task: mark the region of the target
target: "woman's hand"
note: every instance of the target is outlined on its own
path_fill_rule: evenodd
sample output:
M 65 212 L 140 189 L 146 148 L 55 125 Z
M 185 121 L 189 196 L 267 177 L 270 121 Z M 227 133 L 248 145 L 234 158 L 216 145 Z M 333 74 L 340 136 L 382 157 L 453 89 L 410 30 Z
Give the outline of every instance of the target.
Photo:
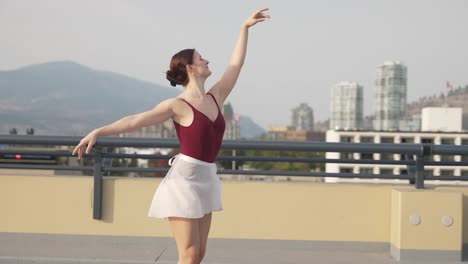
M 258 22 L 262 22 L 264 21 L 268 18 L 270 18 L 270 16 L 269 15 L 262 13 L 264 12 L 268 10 L 269 10 L 269 8 L 265 8 L 263 9 L 262 9 L 253 13 L 244 23 L 244 25 L 248 28 L 258 23 Z
M 78 155 L 78 159 L 80 159 L 82 156 L 83 150 L 86 148 L 86 154 L 90 154 L 89 153 L 92 147 L 95 143 L 98 135 L 96 131 L 97 130 L 95 130 L 91 132 L 86 136 L 85 136 L 75 148 L 72 153 L 72 157 L 77 151 Z

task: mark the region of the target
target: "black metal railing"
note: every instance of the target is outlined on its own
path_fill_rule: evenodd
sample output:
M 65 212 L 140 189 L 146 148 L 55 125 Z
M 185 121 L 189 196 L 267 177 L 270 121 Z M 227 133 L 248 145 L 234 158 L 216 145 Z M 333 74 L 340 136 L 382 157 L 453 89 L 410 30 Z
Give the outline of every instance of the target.
M 316 177 L 363 178 L 392 179 L 404 179 L 414 182 L 416 189 L 424 189 L 424 180 L 468 180 L 468 176 L 424 176 L 424 169 L 428 166 L 468 166 L 466 159 L 459 161 L 432 161 L 427 158 L 433 155 L 468 155 L 468 146 L 464 145 L 405 144 L 345 143 L 311 142 L 267 141 L 240 140 L 224 140 L 221 149 L 234 150 L 294 151 L 309 152 L 365 153 L 396 154 L 406 158 L 399 160 L 345 159 L 310 158 L 271 156 L 219 156 L 218 161 L 259 161 L 282 162 L 325 163 L 370 164 L 381 164 L 407 166 L 408 173 L 402 175 L 362 173 L 357 174 L 344 172 L 331 173 L 311 171 L 261 170 L 219 169 L 218 174 L 263 175 L 274 175 Z M 99 137 L 90 154 L 84 154 L 83 159 L 91 159 L 95 162 L 93 166 L 81 166 L 29 164 L 0 163 L 0 168 L 21 169 L 37 169 L 60 170 L 93 171 L 94 177 L 94 200 L 93 219 L 101 219 L 102 195 L 102 184 L 103 176 L 113 172 L 167 172 L 169 168 L 110 167 L 109 159 L 118 158 L 161 159 L 170 159 L 172 155 L 114 153 L 112 149 L 120 147 L 147 148 L 179 148 L 179 142 L 175 139 L 141 138 Z M 0 135 L 0 143 L 9 146 L 0 150 L 0 159 L 6 155 L 18 155 L 64 157 L 72 157 L 71 152 L 80 141 L 82 137 L 60 136 L 4 135 Z M 46 146 L 68 146 L 69 150 L 28 150 L 23 147 L 35 145 Z

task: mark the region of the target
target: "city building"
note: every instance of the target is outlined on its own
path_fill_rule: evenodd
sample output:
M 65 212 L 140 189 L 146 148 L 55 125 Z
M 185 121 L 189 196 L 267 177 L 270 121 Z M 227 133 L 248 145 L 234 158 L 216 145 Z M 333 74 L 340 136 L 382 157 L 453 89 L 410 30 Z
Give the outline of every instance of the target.
M 462 130 L 463 109 L 460 107 L 427 107 L 422 109 L 422 113 L 421 128 L 422 131 L 434 131 L 457 132 L 461 132 Z
M 300 130 L 292 130 L 291 127 L 283 126 L 274 126 L 269 129 L 267 133 L 266 140 L 289 141 L 325 141 L 325 133 L 323 132 L 312 131 Z
M 225 119 L 226 128 L 225 130 L 224 139 L 228 139 L 232 140 L 240 138 L 240 119 L 239 115 L 235 114 L 232 106 L 229 102 L 223 106 L 223 115 Z
M 326 134 L 326 142 L 333 142 L 370 143 L 428 143 L 435 144 L 468 145 L 468 134 L 461 132 L 429 132 L 375 131 L 345 131 L 329 130 Z M 326 163 L 326 172 L 335 173 L 339 172 L 350 173 L 397 174 L 408 174 L 407 166 L 403 165 L 367 164 L 348 164 Z M 339 159 L 337 158 L 360 160 L 360 159 L 381 160 L 401 160 L 406 158 L 398 154 L 362 153 L 326 153 L 326 159 Z M 468 176 L 468 168 L 465 166 L 427 166 L 424 174 L 437 176 L 441 175 L 448 176 Z M 431 160 L 438 161 L 468 161 L 468 156 L 452 156 L 432 155 Z M 366 181 L 368 180 L 344 179 L 340 179 L 333 177 L 327 177 L 325 181 L 330 182 Z M 401 180 L 387 180 L 393 182 L 403 182 Z M 377 179 L 374 181 L 385 182 L 386 180 Z
M 329 125 L 330 129 L 358 130 L 363 129 L 363 87 L 354 82 L 340 82 L 333 87 L 330 108 L 330 121 Z
M 118 135 L 121 137 L 125 137 L 148 138 L 175 138 L 176 136 L 176 131 L 174 127 L 172 119 L 170 119 L 161 124 L 150 126 L 143 127 L 137 130 L 125 133 Z
M 401 128 L 407 127 L 406 123 L 407 85 L 407 67 L 398 61 L 388 61 L 377 67 L 377 77 L 375 83 L 376 88 L 375 93 L 375 118 L 373 123 L 374 130 L 381 131 L 393 131 L 402 130 Z
M 314 130 L 314 122 L 313 109 L 310 107 L 305 103 L 301 103 L 300 105 L 292 110 L 291 129 L 291 130 L 302 131 L 300 130 L 306 131 L 310 131 Z
M 297 107 L 292 110 L 291 126 L 272 126 L 268 131 L 266 137 L 267 140 L 290 141 L 325 141 L 325 132 L 314 131 L 314 124 L 313 109 L 305 103 L 302 103 Z

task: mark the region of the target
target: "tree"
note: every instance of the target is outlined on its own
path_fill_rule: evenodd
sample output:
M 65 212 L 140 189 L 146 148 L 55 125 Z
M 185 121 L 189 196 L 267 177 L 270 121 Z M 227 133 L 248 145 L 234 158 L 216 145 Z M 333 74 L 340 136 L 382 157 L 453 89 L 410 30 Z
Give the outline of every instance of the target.
M 219 161 L 220 165 L 225 169 L 232 169 L 232 167 L 233 161 L 229 160 L 221 160 L 223 161 Z M 220 156 L 233 156 L 233 150 L 222 149 L 220 153 Z M 238 156 L 246 156 L 246 154 L 247 154 L 245 150 L 235 150 L 235 155 Z M 245 162 L 243 161 L 236 161 L 235 164 L 235 168 L 236 170 L 240 168 Z
M 262 161 L 260 162 L 247 162 L 250 166 L 258 170 L 268 170 L 291 171 L 302 171 L 309 172 L 307 171 L 317 170 L 324 171 L 324 164 L 320 163 L 292 162 L 270 162 Z M 324 158 L 324 153 L 291 151 L 272 151 L 256 150 L 252 150 L 247 152 L 248 157 L 249 156 L 274 157 L 286 157 L 309 158 Z
M 9 130 L 9 134 L 12 134 L 10 135 L 14 134 L 14 135 L 18 134 L 18 132 L 16 128 L 13 128 Z
M 28 129 L 27 130 L 27 135 L 34 135 L 34 128 L 30 128 Z
M 138 167 L 138 163 L 137 158 L 131 158 L 129 163 L 128 166 L 129 167 Z M 135 151 L 134 154 L 137 154 Z

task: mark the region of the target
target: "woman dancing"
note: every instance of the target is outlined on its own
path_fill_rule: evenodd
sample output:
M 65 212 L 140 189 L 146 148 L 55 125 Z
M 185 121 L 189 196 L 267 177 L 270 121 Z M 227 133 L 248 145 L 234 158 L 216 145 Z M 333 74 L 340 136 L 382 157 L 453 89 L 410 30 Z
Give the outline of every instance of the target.
M 208 60 L 204 59 L 196 49 L 186 49 L 179 52 L 172 57 L 170 68 L 166 73 L 166 77 L 172 86 L 181 85 L 186 89 L 179 95 L 161 102 L 151 110 L 137 114 L 125 117 L 111 124 L 95 129 L 82 139 L 74 149 L 72 155 L 76 152 L 80 160 L 85 149 L 88 155 L 98 136 L 115 135 L 162 123 L 171 118 L 174 124 L 180 143 L 180 153 L 169 161 L 170 169 L 155 191 L 151 205 L 147 216 L 168 219 L 177 245 L 179 259 L 178 264 L 200 264 L 205 254 L 212 217 L 212 212 L 222 210 L 221 191 L 221 183 L 217 175 L 215 161 L 219 152 L 225 128 L 225 122 L 221 112 L 221 107 L 232 90 L 237 80 L 245 60 L 249 28 L 271 17 L 263 12 L 269 9 L 265 8 L 253 13 L 242 25 L 238 39 L 232 55 L 231 60 L 221 79 L 206 92 L 205 87 L 205 81 L 211 74 Z

